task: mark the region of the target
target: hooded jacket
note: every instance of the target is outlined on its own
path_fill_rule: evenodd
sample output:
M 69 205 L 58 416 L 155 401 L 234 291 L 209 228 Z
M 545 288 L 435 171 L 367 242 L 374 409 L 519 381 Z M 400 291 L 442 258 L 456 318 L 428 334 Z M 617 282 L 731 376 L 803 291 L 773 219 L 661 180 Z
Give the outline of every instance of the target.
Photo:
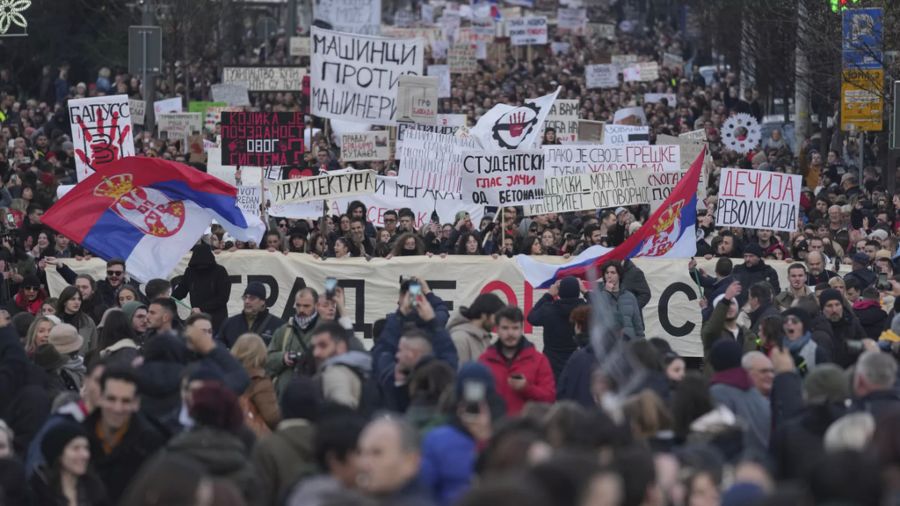
M 853 310 L 866 334 L 870 338 L 877 339 L 885 329 L 889 327 L 890 321 L 887 313 L 881 307 L 880 303 L 876 300 L 872 300 L 860 299 L 852 305 Z
M 491 333 L 479 325 L 466 318 L 460 313 L 456 312 L 450 318 L 447 324 L 447 329 L 456 348 L 460 367 L 466 362 L 477 361 L 478 357 L 489 347 L 492 339 Z
M 506 359 L 501 350 L 502 344 L 498 342 L 486 350 L 478 360 L 489 368 L 494 377 L 497 392 L 506 403 L 507 413 L 512 416 L 520 413 L 526 402 L 532 401 L 546 403 L 553 403 L 556 399 L 556 385 L 548 359 L 531 344 L 522 336 L 518 351 L 511 359 Z M 509 384 L 508 380 L 512 374 L 521 374 L 526 379 L 526 385 L 522 390 L 516 391 Z
M 188 350 L 184 343 L 173 335 L 166 334 L 158 336 L 148 342 L 143 349 L 144 362 L 137 370 L 141 388 L 141 411 L 166 426 L 173 428 L 177 427 L 177 417 L 181 404 L 180 386 L 187 360 Z
M 569 319 L 570 314 L 577 307 L 586 303 L 579 297 L 554 299 L 550 294 L 545 293 L 537 302 L 528 314 L 527 321 L 533 325 L 543 327 L 544 344 L 543 353 L 548 359 L 556 379 L 558 379 L 569 358 L 578 348 L 574 338 L 575 330 Z
M 216 262 L 214 254 L 209 246 L 201 243 L 193 247 L 193 254 L 181 280 L 173 290 L 172 294 L 175 299 L 182 299 L 189 294 L 192 305 L 212 316 L 214 332 L 218 331 L 221 326 L 228 316 L 227 307 L 231 291 L 231 284 L 227 270 Z
M 759 263 L 751 267 L 743 264 L 734 267 L 732 275 L 740 282 L 743 289 L 741 295 L 738 296 L 738 301 L 741 308 L 746 303 L 749 296 L 749 290 L 751 286 L 760 281 L 767 281 L 771 286 L 773 296 L 781 292 L 778 276 L 775 270 L 761 259 Z
M 322 384 L 322 395 L 325 400 L 344 405 L 354 409 L 358 408 L 363 392 L 363 378 L 368 378 L 372 371 L 372 361 L 370 356 L 367 352 L 350 351 L 330 358 L 323 363 L 320 369 Z
M 238 436 L 224 430 L 206 426 L 201 426 L 178 435 L 171 440 L 166 447 L 166 452 L 187 457 L 202 466 L 207 473 L 215 478 L 222 478 L 235 484 L 249 504 L 256 504 L 253 500 L 258 490 L 259 481 L 248 455 L 248 449 Z
M 301 479 L 314 475 L 318 472 L 316 461 L 314 442 L 315 427 L 304 419 L 288 419 L 281 422 L 272 434 L 259 440 L 255 446 L 251 458 L 260 480 L 258 505 L 269 505 L 282 504 L 287 495 Z

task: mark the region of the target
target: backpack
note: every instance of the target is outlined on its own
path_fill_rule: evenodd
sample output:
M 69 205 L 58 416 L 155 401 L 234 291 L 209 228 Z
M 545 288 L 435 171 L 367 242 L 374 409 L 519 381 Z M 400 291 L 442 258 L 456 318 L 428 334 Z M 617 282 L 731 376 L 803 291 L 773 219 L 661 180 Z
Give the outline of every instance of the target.
M 383 408 L 384 404 L 380 387 L 373 374 L 367 374 L 359 369 L 343 364 L 337 366 L 348 368 L 360 381 L 360 398 L 356 410 L 360 414 L 367 418 Z M 316 390 L 319 402 L 326 402 L 324 396 L 321 373 L 317 373 L 313 378 L 316 383 Z

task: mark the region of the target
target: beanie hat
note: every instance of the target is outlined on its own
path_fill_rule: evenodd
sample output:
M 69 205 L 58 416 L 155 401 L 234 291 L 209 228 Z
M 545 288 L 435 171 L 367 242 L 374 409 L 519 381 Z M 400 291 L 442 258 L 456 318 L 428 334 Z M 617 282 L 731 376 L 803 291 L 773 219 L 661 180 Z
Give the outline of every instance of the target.
M 742 350 L 739 344 L 735 340 L 728 338 L 721 338 L 715 342 L 710 351 L 709 361 L 715 372 L 719 372 L 740 367 L 742 355 Z
M 763 257 L 764 255 L 762 248 L 756 243 L 749 243 L 744 249 L 744 255 L 749 254 L 754 255 L 758 257 Z
M 860 264 L 865 266 L 870 263 L 870 259 L 867 253 L 861 252 L 855 252 L 851 257 L 852 262 Z
M 575 276 L 567 276 L 561 280 L 559 287 L 559 294 L 560 298 L 569 299 L 578 298 L 580 294 L 580 282 Z
M 828 301 L 836 300 L 843 303 L 843 298 L 841 294 L 838 290 L 831 288 L 823 290 L 819 298 L 820 308 L 823 309 Z
M 494 377 L 488 368 L 482 364 L 477 362 L 468 362 L 462 366 L 457 375 L 455 387 L 458 400 L 464 398 L 464 385 L 469 382 L 475 382 L 484 384 L 487 392 L 493 392 L 495 389 Z
M 793 316 L 799 319 L 803 325 L 805 331 L 810 331 L 810 323 L 811 317 L 807 311 L 801 308 L 797 307 L 793 307 L 784 311 L 781 315 L 785 318 Z
M 244 291 L 243 295 L 250 295 L 265 300 L 266 298 L 266 292 L 265 287 L 262 283 L 258 282 L 252 282 L 247 285 Z
M 29 287 L 35 287 L 40 289 L 41 285 L 39 278 L 33 274 L 27 274 L 24 278 L 21 284 L 22 289 Z
M 79 437 L 87 438 L 87 435 L 82 426 L 74 422 L 66 421 L 62 421 L 54 425 L 44 434 L 40 447 L 43 455 L 48 466 L 52 466 L 62 454 L 68 444 L 73 440 Z
M 803 386 L 806 397 L 806 402 L 811 405 L 845 401 L 850 395 L 850 388 L 849 381 L 840 367 L 833 364 L 826 363 L 817 366 L 810 371 L 804 380 Z
M 80 350 L 84 341 L 83 337 L 79 334 L 77 329 L 69 324 L 63 323 L 54 326 L 51 330 L 47 341 L 61 354 L 69 354 Z

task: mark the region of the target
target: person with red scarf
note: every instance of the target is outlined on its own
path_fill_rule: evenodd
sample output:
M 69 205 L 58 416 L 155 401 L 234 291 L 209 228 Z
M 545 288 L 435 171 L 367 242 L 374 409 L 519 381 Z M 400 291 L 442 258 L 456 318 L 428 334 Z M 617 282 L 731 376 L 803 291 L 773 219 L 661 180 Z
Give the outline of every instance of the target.
M 42 306 L 45 300 L 48 296 L 42 287 L 40 281 L 37 276 L 30 274 L 25 276 L 19 288 L 9 309 L 11 315 L 26 311 L 34 315 L 39 315 Z

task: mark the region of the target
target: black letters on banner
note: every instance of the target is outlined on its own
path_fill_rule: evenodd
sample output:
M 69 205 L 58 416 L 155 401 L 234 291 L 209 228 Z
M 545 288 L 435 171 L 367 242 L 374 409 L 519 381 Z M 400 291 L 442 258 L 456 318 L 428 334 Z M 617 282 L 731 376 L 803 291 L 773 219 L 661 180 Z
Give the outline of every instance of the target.
M 660 297 L 658 308 L 659 321 L 666 333 L 674 337 L 682 337 L 691 333 L 697 324 L 687 321 L 680 327 L 675 327 L 669 319 L 669 310 L 668 312 L 669 301 L 676 292 L 681 292 L 685 293 L 690 301 L 697 300 L 697 295 L 692 286 L 682 282 L 675 282 L 668 286 L 663 292 Z

